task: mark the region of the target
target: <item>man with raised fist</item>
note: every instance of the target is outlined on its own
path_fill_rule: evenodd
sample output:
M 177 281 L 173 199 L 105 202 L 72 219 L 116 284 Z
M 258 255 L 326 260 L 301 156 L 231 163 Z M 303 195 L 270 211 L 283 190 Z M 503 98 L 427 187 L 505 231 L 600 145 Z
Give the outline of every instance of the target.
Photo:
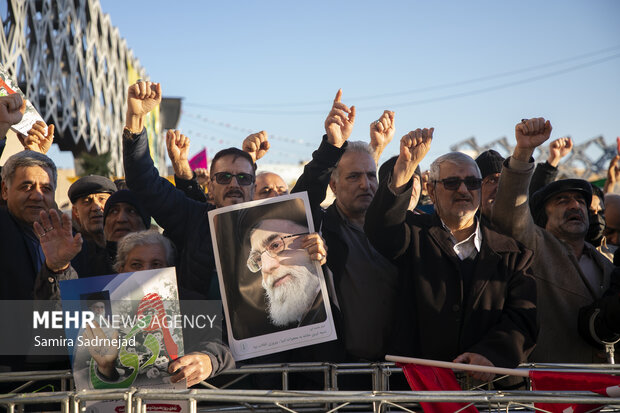
M 389 177 L 382 182 L 366 214 L 365 230 L 374 247 L 397 265 L 403 278 L 402 301 L 408 303 L 401 309 L 398 332 L 405 333 L 393 341 L 399 344 L 396 354 L 407 354 L 418 357 L 487 366 L 515 367 L 527 357 L 536 340 L 535 282 L 528 273 L 532 252 L 523 249 L 512 239 L 493 230 L 477 217 L 481 196 L 481 174 L 475 161 L 464 153 L 454 152 L 441 156 L 431 164 L 428 190 L 435 206 L 435 215 L 416 215 L 407 211 L 412 189 L 412 178 L 419 163 L 429 151 L 434 128 L 411 131 L 401 139 L 399 156 Z M 490 380 L 494 374 L 477 372 L 471 375 L 477 380 Z

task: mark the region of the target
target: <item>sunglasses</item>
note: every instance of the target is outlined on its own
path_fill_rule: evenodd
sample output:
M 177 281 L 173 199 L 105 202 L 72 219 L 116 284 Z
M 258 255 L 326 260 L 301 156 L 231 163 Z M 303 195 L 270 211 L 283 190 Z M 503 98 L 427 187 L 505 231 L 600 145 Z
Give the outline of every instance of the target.
M 251 174 L 245 173 L 234 174 L 227 172 L 219 172 L 214 174 L 214 178 L 217 183 L 222 185 L 226 185 L 231 183 L 233 177 L 236 179 L 238 184 L 242 186 L 247 186 L 252 184 L 255 180 L 255 176 Z
M 461 185 L 461 183 L 465 183 L 466 188 L 469 190 L 476 190 L 481 188 L 482 179 L 471 176 L 469 176 L 463 179 L 456 177 L 451 177 L 440 180 L 433 181 L 436 185 L 439 182 L 441 182 L 446 190 L 451 190 L 453 191 L 458 190 Z

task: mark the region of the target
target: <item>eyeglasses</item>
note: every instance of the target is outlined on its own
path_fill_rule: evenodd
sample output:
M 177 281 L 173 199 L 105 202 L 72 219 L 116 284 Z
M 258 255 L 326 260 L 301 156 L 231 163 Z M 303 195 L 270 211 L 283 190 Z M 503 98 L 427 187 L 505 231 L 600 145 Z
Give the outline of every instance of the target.
M 272 239 L 265 250 L 261 251 L 253 251 L 251 252 L 247 261 L 247 265 L 251 272 L 256 273 L 262 269 L 262 255 L 266 252 L 270 257 L 275 258 L 286 248 L 285 239 L 291 238 L 303 235 L 309 234 L 309 232 L 304 232 L 306 233 L 302 233 L 284 236 L 279 235 Z
M 228 172 L 219 172 L 214 174 L 214 178 L 217 183 L 222 185 L 226 185 L 230 183 L 233 177 L 236 179 L 238 184 L 243 186 L 247 186 L 252 184 L 255 179 L 254 175 L 246 173 L 233 174 Z
M 463 179 L 456 177 L 451 177 L 440 180 L 435 180 L 434 183 L 441 182 L 446 190 L 451 190 L 453 191 L 458 190 L 461 185 L 461 183 L 465 183 L 466 188 L 469 190 L 476 190 L 481 188 L 482 179 L 471 176 L 469 176 Z

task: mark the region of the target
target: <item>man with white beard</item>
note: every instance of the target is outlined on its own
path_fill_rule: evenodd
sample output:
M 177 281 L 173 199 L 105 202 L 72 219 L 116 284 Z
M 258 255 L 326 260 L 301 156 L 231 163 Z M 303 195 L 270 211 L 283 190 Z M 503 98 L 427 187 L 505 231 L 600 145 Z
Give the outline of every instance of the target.
M 100 325 L 102 325 L 102 319 L 106 318 L 106 312 L 104 300 L 93 297 L 90 302 L 89 307 L 90 311 L 94 312 L 95 317 L 95 321 Z
M 298 327 L 317 323 L 326 320 L 326 314 L 320 289 L 320 283 L 313 260 L 323 263 L 326 255 L 322 240 L 317 233 L 309 234 L 308 227 L 287 219 L 264 219 L 254 226 L 250 233 L 251 250 L 247 262 L 248 268 L 253 272 L 261 271 L 263 287 L 267 296 L 269 318 L 273 324 L 280 327 L 294 325 Z

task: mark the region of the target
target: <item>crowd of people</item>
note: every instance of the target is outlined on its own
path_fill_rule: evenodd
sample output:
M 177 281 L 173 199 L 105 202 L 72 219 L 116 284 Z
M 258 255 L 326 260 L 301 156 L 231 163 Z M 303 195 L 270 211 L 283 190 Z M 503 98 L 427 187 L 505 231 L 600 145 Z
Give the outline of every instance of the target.
M 261 249 L 261 225 L 251 234 L 257 246 L 247 266 L 261 274 L 266 293 L 276 295 L 288 280 L 270 281 L 283 253 L 290 249 L 306 250 L 308 259 L 322 264 L 338 339 L 271 355 L 259 361 L 286 362 L 341 362 L 382 361 L 386 353 L 489 366 L 514 367 L 521 363 L 597 363 L 606 361 L 605 344 L 620 339 L 620 195 L 611 193 L 620 175 L 620 155 L 612 160 L 604 190 L 582 179 L 557 179 L 559 161 L 570 153 L 573 141 L 564 137 L 549 142 L 549 157 L 545 163 L 534 163 L 533 152 L 551 139 L 551 121 L 541 118 L 523 119 L 515 124 L 515 150 L 507 160 L 491 149 L 474 159 L 461 152 L 450 152 L 435 159 L 426 173 L 419 166 L 431 147 L 434 128 L 418 128 L 401 137 L 399 155 L 381 163 L 381 154 L 395 135 L 395 113 L 387 110 L 370 126 L 370 141 L 350 141 L 355 122 L 355 107 L 344 104 L 339 90 L 325 121 L 325 133 L 290 193 L 307 191 L 316 233 L 292 224 L 290 231 L 277 234 L 280 244 Z M 72 215 L 60 213 L 55 203 L 56 165 L 46 154 L 53 140 L 54 126 L 36 123 L 28 135 L 19 137 L 25 149 L 9 158 L 1 170 L 0 249 L 4 267 L 0 272 L 0 299 L 59 299 L 59 280 L 175 266 L 181 299 L 221 299 L 207 211 L 253 200 L 289 194 L 289 187 L 279 175 L 267 171 L 256 175 L 257 163 L 269 152 L 270 144 L 265 130 L 248 136 L 239 148 L 227 148 L 214 155 L 208 171 L 193 172 L 188 163 L 189 139 L 178 131 L 167 131 L 166 144 L 175 175 L 175 186 L 160 175 L 151 158 L 145 125 L 146 116 L 161 102 L 162 90 L 160 84 L 141 81 L 129 87 L 123 142 L 124 183 L 99 176 L 83 176 L 69 187 Z M 224 338 L 222 342 L 185 343 L 192 352 L 170 364 L 175 380 L 187 379 L 190 386 L 235 365 Z M 0 138 L 21 119 L 22 98 L 12 95 L 0 98 Z M 300 325 L 305 314 L 291 316 L 287 309 L 278 319 L 281 324 Z M 37 369 L 36 365 L 11 360 L 11 369 Z M 328 185 L 336 199 L 324 209 Z M 475 372 L 474 379 L 492 380 L 491 373 Z M 101 366 L 100 373 L 109 378 L 110 366 Z M 299 244 L 284 241 L 289 236 L 299 237 Z M 150 228 L 152 219 L 164 234 Z

